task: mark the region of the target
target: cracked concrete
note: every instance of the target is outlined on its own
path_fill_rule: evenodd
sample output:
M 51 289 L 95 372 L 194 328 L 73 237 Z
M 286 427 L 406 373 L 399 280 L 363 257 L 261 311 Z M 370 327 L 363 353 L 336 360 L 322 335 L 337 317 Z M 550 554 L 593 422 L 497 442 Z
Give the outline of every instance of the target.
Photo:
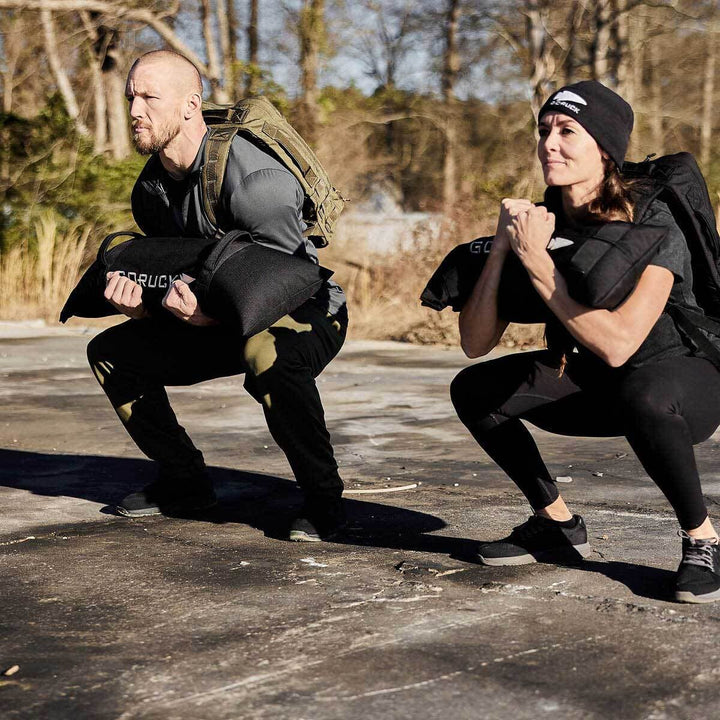
M 279 539 L 283 525 L 300 501 L 284 459 L 267 432 L 259 406 L 243 392 L 240 377 L 170 391 L 181 420 L 206 453 L 221 500 L 221 506 L 199 519 L 151 517 L 132 521 L 112 514 L 111 504 L 152 477 L 152 469 L 126 437 L 85 363 L 84 347 L 90 335 L 82 329 L 0 325 L 0 560 L 2 571 L 0 672 L 19 665 L 14 675 L 0 675 L 0 717 L 10 719 L 169 720 L 431 718 L 477 719 L 536 718 L 657 720 L 714 717 L 720 699 L 717 636 L 720 606 L 680 606 L 668 592 L 680 553 L 674 516 L 623 440 L 560 438 L 534 430 L 553 474 L 573 477 L 562 491 L 571 506 L 585 516 L 595 552 L 582 565 L 487 568 L 471 562 L 475 543 L 501 536 L 528 513 L 515 489 L 478 449 L 455 418 L 446 393 L 452 376 L 468 362 L 458 351 L 373 342 L 350 342 L 319 380 L 346 487 L 351 529 L 347 538 L 335 543 L 291 544 Z M 711 509 L 720 502 L 720 464 L 715 437 L 697 449 Z M 398 492 L 366 492 L 413 486 Z

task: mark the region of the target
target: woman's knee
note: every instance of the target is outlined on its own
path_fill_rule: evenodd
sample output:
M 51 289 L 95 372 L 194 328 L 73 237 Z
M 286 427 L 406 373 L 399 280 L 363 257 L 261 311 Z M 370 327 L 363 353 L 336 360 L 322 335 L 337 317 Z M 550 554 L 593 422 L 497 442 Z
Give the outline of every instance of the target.
M 651 371 L 638 370 L 629 377 L 622 385 L 619 394 L 622 412 L 629 419 L 640 419 L 644 421 L 665 418 L 677 414 L 678 399 L 673 384 L 665 378 L 654 376 Z
M 475 383 L 473 378 L 475 366 L 471 366 L 462 370 L 452 381 L 450 387 L 450 395 L 452 403 L 459 417 L 462 419 L 466 413 L 470 404 L 468 401 L 471 394 L 471 388 Z

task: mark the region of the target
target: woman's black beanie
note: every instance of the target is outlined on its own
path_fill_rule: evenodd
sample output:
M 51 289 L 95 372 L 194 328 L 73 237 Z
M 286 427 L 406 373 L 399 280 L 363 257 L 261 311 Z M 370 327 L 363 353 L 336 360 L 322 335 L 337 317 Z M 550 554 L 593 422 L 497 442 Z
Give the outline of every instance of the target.
M 559 112 L 572 118 L 582 125 L 620 169 L 624 160 L 633 126 L 634 116 L 631 106 L 616 93 L 596 80 L 587 80 L 565 86 L 551 95 L 542 107 L 538 115 L 538 122 L 547 112 Z

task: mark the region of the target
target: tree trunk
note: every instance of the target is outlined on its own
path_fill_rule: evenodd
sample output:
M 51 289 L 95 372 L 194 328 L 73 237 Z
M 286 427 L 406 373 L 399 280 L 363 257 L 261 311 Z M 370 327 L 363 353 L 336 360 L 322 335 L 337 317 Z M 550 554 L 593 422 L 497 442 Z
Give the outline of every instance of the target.
M 442 94 L 445 107 L 445 148 L 443 160 L 443 206 L 446 210 L 451 207 L 455 199 L 456 181 L 456 107 L 455 86 L 460 66 L 460 61 L 457 44 L 457 35 L 460 13 L 460 5 L 459 0 L 447 0 L 447 5 L 445 31 L 445 45 L 443 61 L 442 84 Z
M 595 3 L 594 20 L 594 35 L 593 42 L 591 46 L 591 67 L 593 79 L 597 80 L 601 82 L 608 83 L 608 75 L 609 65 L 608 61 L 611 30 L 611 15 L 610 0 L 599 0 Z
M 88 64 L 91 76 L 95 125 L 94 130 L 94 149 L 97 154 L 101 154 L 106 151 L 108 137 L 107 128 L 107 101 L 104 88 L 101 68 L 106 48 L 100 39 L 100 34 L 92 13 L 81 11 L 80 16 L 90 42 L 90 46 L 87 50 Z
M 629 81 L 632 88 L 630 95 L 633 104 L 637 105 L 643 97 L 643 76 L 645 68 L 645 48 L 646 18 L 641 15 L 636 15 L 629 24 L 628 34 L 629 38 L 629 62 L 631 75 Z M 630 159 L 641 159 L 648 153 L 642 154 L 642 143 L 644 139 L 636 119 L 636 126 L 630 137 L 628 155 Z M 635 109 L 641 110 L 642 106 Z
M 548 16 L 547 0 L 526 0 L 526 28 L 530 70 L 530 81 L 532 92 L 531 106 L 534 118 L 536 117 L 544 101 L 549 80 L 551 74 L 550 69 L 551 64 L 546 25 Z
M 131 150 L 128 131 L 127 108 L 125 97 L 125 79 L 120 70 L 121 65 L 118 44 L 118 33 L 114 28 L 102 27 L 100 36 L 105 49 L 101 70 L 106 93 L 109 142 L 109 148 L 113 158 L 119 160 L 127 158 L 130 154 Z
M 580 55 L 580 33 L 585 13 L 585 8 L 583 4 L 580 0 L 573 0 L 568 13 L 567 24 L 567 49 L 563 64 L 563 84 L 567 85 L 574 82 L 576 69 L 581 65 L 582 61 Z
M 246 95 L 253 95 L 257 93 L 259 82 L 258 70 L 259 66 L 258 58 L 259 54 L 258 29 L 258 0 L 250 0 L 250 16 L 247 28 L 248 50 L 248 71 L 246 74 Z
M 613 0 L 612 11 L 613 20 L 612 25 L 612 37 L 614 41 L 613 64 L 613 73 L 616 80 L 616 91 L 632 105 L 634 101 L 632 83 L 631 58 L 629 44 L 629 16 L 627 8 L 627 0 Z
M 704 171 L 708 171 L 711 158 L 711 149 L 713 121 L 715 78 L 718 36 L 720 29 L 720 23 L 712 22 L 707 30 L 707 55 L 704 68 L 703 99 L 700 136 L 700 163 Z
M 3 14 L 2 30 L 3 46 L 2 44 L 4 62 L 0 65 L 2 74 L 3 90 L 3 111 L 10 114 L 13 109 L 13 92 L 17 82 L 16 77 L 18 65 L 23 46 L 25 24 L 24 19 L 19 13 L 9 12 Z
M 74 123 L 78 133 L 82 135 L 88 135 L 89 131 L 82 119 L 72 86 L 63 66 L 58 50 L 53 19 L 51 11 L 43 7 L 40 11 L 40 16 L 45 42 L 45 48 L 49 64 L 59 91 L 63 99 L 68 115 Z
M 657 42 L 651 42 L 649 54 L 650 70 L 649 80 L 650 98 L 648 118 L 650 127 L 652 148 L 649 152 L 660 155 L 664 153 L 663 111 L 660 61 L 662 57 L 661 50 Z
M 217 0 L 216 9 L 218 32 L 222 57 L 222 74 L 226 96 L 228 95 L 228 91 L 234 94 L 235 84 L 235 59 L 234 46 L 231 40 L 230 23 L 227 2 L 226 0 Z
M 300 13 L 299 31 L 300 49 L 301 95 L 298 111 L 298 123 L 300 131 L 308 143 L 312 145 L 316 142 L 319 112 L 317 78 L 320 48 L 324 38 L 324 0 L 305 0 Z
M 222 85 L 220 78 L 220 68 L 217 50 L 212 27 L 212 17 L 210 5 L 210 0 L 201 0 L 200 14 L 207 57 L 207 78 L 210 85 L 211 97 L 214 102 L 220 103 L 224 103 L 228 102 L 228 97 Z

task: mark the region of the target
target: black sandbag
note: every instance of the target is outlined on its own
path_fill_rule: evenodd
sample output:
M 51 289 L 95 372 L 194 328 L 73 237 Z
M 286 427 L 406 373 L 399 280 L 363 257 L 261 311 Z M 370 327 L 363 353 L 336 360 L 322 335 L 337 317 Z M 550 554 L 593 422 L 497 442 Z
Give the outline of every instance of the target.
M 476 239 L 453 248 L 443 260 L 428 282 L 420 297 L 421 304 L 439 311 L 449 306 L 456 312 L 460 311 L 472 291 L 492 246 L 493 236 Z M 511 322 L 522 323 L 544 323 L 550 318 L 551 312 L 534 289 L 522 264 L 514 253 L 508 253 L 502 271 L 498 297 L 498 315 Z
M 162 307 L 161 302 L 173 281 L 187 275 L 194 277 L 217 239 L 171 237 L 147 237 L 131 232 L 118 232 L 107 236 L 101 244 L 95 260 L 85 272 L 68 298 L 60 314 L 60 321 L 64 323 L 72 316 L 91 318 L 120 314 L 118 310 L 104 298 L 107 272 L 119 271 L 143 287 L 143 303 L 150 313 L 167 312 Z
M 657 252 L 661 243 L 667 236 L 668 228 L 615 221 L 576 229 L 564 229 L 555 233 L 549 246 L 550 256 L 566 280 L 570 296 L 579 302 L 590 307 L 608 309 L 616 308 L 633 290 L 640 276 Z M 450 251 L 433 274 L 421 295 L 422 304 L 440 311 L 449 306 L 455 311 L 461 310 L 471 292 L 489 253 L 493 238 L 489 237 L 462 244 Z M 510 322 L 527 323 L 547 322 L 550 311 L 534 289 L 529 278 L 517 256 L 508 253 L 502 273 L 498 296 L 498 314 Z
M 242 337 L 249 337 L 265 329 L 298 307 L 316 293 L 333 272 L 310 261 L 255 243 L 247 233 L 231 232 L 216 244 L 199 271 L 193 289 L 197 294 L 204 312 L 223 323 L 233 326 Z

